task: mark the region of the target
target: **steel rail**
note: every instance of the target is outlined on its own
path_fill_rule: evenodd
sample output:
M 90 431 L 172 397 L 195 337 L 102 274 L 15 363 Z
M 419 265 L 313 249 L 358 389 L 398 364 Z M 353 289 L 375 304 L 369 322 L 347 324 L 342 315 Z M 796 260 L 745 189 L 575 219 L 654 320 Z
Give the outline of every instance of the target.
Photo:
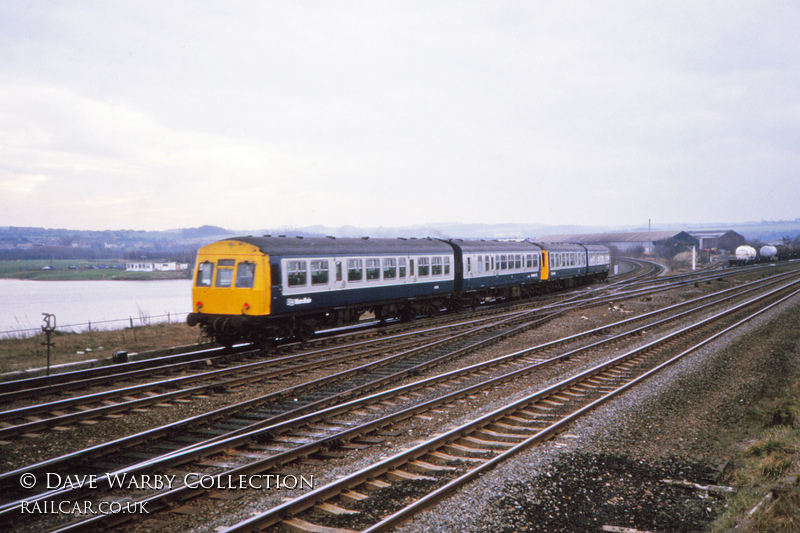
M 280 398 L 295 396 L 301 389 L 318 387 L 323 384 L 338 381 L 349 375 L 360 373 L 388 364 L 387 360 L 399 360 L 461 338 L 467 338 L 475 331 L 467 331 L 419 346 L 384 359 L 309 382 L 250 400 L 190 419 L 144 432 L 85 450 L 76 454 L 70 454 L 12 471 L 0 474 L 0 484 L 7 483 L 22 472 L 36 471 L 73 461 L 80 455 L 88 452 L 93 456 L 158 437 L 189 423 L 196 424 L 201 421 L 207 421 L 212 417 L 219 418 L 226 414 L 239 412 L 246 408 Z M 315 401 L 301 407 L 270 418 L 272 424 L 297 416 L 301 413 L 311 411 L 360 393 L 375 389 L 402 378 L 418 374 L 427 368 L 451 359 L 454 355 L 452 351 L 435 358 L 415 365 L 403 370 L 344 391 L 337 395 Z M 503 332 L 460 348 L 458 352 L 465 353 L 506 337 L 508 333 Z M 505 319 L 501 322 L 518 319 L 519 312 L 514 317 Z M 4 505 L 0 510 L 0 516 L 4 511 Z
M 90 414 L 95 412 L 94 416 L 98 416 L 112 412 L 117 412 L 125 409 L 122 403 L 87 412 Z M 26 425 L 19 427 L 18 432 L 31 431 L 43 427 L 47 425 L 46 421 L 32 422 Z M 138 406 L 145 405 L 149 399 L 150 403 L 164 401 L 168 398 L 164 396 L 154 396 L 150 398 L 134 401 L 133 405 Z M 62 423 L 87 416 L 81 412 L 74 415 L 64 415 L 58 419 L 58 423 Z M 215 372 L 234 372 L 239 368 L 244 369 L 253 368 L 264 363 L 253 363 L 251 364 Z M 14 413 L 20 416 L 37 412 L 35 409 L 28 408 Z M 209 389 L 201 387 L 193 391 L 185 392 L 184 390 L 183 394 L 188 394 L 204 392 Z M 0 431 L 0 434 L 13 434 L 14 428 L 8 428 L 4 431 Z M 239 383 L 231 382 L 222 384 L 224 385 L 233 386 Z M 251 379 L 263 379 L 263 377 L 254 377 Z M 63 405 L 67 405 L 69 401 L 63 401 Z M 668 308 L 661 311 L 662 313 L 670 309 Z M 131 394 L 130 389 L 124 392 Z M 94 398 L 102 399 L 102 396 Z M 156 384 L 162 387 L 163 384 Z
M 311 355 L 319 357 L 338 348 L 331 348 L 290 356 L 276 360 L 263 361 L 187 376 L 154 382 L 41 404 L 0 412 L 0 420 L 11 420 L 80 405 L 94 404 L 112 399 L 155 390 L 174 389 L 185 383 L 197 382 L 233 374 L 250 373 L 243 377 L 210 383 L 166 393 L 154 393 L 147 397 L 125 401 L 16 425 L 0 428 L 0 438 L 6 438 L 51 427 L 126 411 L 133 409 L 226 388 L 230 388 L 287 374 L 293 374 L 354 359 L 363 358 L 386 349 L 380 345 L 366 353 L 348 354 L 318 359 L 286 368 L 254 372 L 255 369 L 273 367 L 280 363 L 303 361 Z M 444 340 L 458 338 L 447 331 L 457 327 L 473 327 L 477 324 L 491 323 L 489 327 L 497 327 L 497 318 L 491 319 L 474 319 L 455 326 L 442 326 L 413 333 L 407 333 L 355 343 L 352 347 L 376 345 L 396 344 L 399 339 L 407 338 L 410 344 L 418 344 L 423 341 L 412 338 L 421 335 L 441 335 Z M 516 311 L 507 315 L 500 323 L 517 318 L 525 312 Z M 395 359 L 387 358 L 382 360 L 387 364 Z M 407 356 L 416 352 L 406 351 L 401 354 Z M 367 365 L 354 370 L 371 368 Z M 373 367 L 381 365 L 379 360 Z
M 294 499 L 226 529 L 226 533 L 238 533 L 248 531 L 259 531 L 296 516 L 324 501 L 329 500 L 344 492 L 355 489 L 369 479 L 374 479 L 401 467 L 492 423 L 521 410 L 540 400 L 545 399 L 606 371 L 668 341 L 758 303 L 773 295 L 787 290 L 799 282 L 794 282 L 695 324 L 658 339 L 573 377 L 519 400 L 398 454 Z M 361 531 L 372 533 L 386 531 L 440 500 L 481 474 L 533 445 L 547 440 L 580 417 L 698 349 L 798 294 L 800 290 L 795 290 L 789 294 L 732 325 L 697 342 L 693 346 L 625 384 L 618 387 L 516 445 L 448 483 L 431 493 L 376 523 Z
M 583 336 L 592 335 L 639 321 L 644 320 L 656 315 L 670 312 L 681 307 L 690 306 L 705 300 L 718 297 L 724 294 L 734 292 L 742 292 L 742 290 L 750 286 L 755 286 L 754 290 L 758 289 L 768 280 L 761 280 L 711 294 L 688 301 L 677 304 L 636 317 L 631 318 L 617 323 L 599 327 L 584 333 L 574 335 L 549 344 L 554 345 L 565 342 L 575 340 Z M 264 423 L 260 422 L 244 428 L 239 433 L 265 425 Z M 250 401 L 243 404 L 238 404 L 225 410 L 229 411 L 235 408 L 242 409 L 250 405 Z M 782 274 L 769 281 L 772 283 L 776 283 L 789 274 Z M 540 346 L 514 355 L 520 358 L 524 353 L 544 348 Z M 297 390 L 293 389 L 288 391 L 282 391 L 287 394 L 296 394 Z M 660 323 L 652 323 L 641 329 L 651 328 Z M 307 409 L 299 409 L 290 413 L 297 414 L 301 411 L 307 411 Z M 313 404 L 316 406 L 324 404 L 324 400 Z M 131 437 L 132 441 L 138 437 L 138 434 Z M 7 476 L 6 474 L 0 476 L 0 480 Z M 666 320 L 673 320 L 677 318 L 676 316 Z M 45 462 L 52 466 L 53 462 Z M 270 419 L 271 423 L 276 419 Z M 707 305 L 717 305 L 713 303 Z M 695 312 L 698 310 L 694 310 L 690 312 Z
M 464 389 L 440 399 L 433 400 L 423 407 L 417 406 L 408 409 L 398 414 L 389 416 L 372 422 L 357 430 L 349 430 L 340 434 L 333 438 L 301 447 L 301 449 L 276 456 L 266 461 L 279 464 L 297 459 L 298 455 L 307 455 L 320 449 L 320 445 L 324 448 L 330 446 L 333 441 L 346 441 L 356 436 L 390 424 L 394 422 L 393 417 L 402 419 L 433 408 L 444 403 L 452 402 L 457 398 L 474 394 L 477 390 L 509 380 L 521 375 L 523 371 L 515 371 L 494 379 L 486 383 Z M 281 428 L 279 424 L 268 429 L 271 433 L 277 434 L 297 423 L 297 420 L 292 420 Z M 228 440 L 220 443 L 212 449 L 207 447 L 207 452 L 212 453 L 229 447 L 234 443 Z M 249 471 L 263 471 L 266 466 L 262 463 L 259 467 L 251 465 L 245 468 Z M 238 469 L 229 473 L 232 475 L 242 473 L 245 469 Z M 327 416 L 332 416 L 338 411 L 328 410 Z M 374 396 L 374 401 L 380 401 L 384 398 L 377 398 L 384 394 Z M 408 386 L 402 389 L 401 393 L 411 390 Z M 167 495 L 162 497 L 167 500 Z

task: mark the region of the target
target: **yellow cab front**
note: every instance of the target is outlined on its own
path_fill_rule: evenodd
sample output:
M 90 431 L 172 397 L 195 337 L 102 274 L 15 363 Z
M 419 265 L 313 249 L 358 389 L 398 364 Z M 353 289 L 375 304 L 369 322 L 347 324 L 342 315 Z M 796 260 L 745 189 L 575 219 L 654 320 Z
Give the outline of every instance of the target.
M 198 253 L 193 285 L 193 312 L 203 315 L 264 316 L 270 314 L 270 273 L 268 256 L 253 245 L 235 240 L 225 240 L 202 247 Z

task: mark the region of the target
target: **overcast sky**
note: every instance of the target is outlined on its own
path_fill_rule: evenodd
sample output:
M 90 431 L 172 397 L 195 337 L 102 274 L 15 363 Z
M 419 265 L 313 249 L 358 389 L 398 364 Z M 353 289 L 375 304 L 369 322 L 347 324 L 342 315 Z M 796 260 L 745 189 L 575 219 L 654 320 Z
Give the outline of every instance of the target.
M 0 1 L 0 225 L 85 229 L 165 229 L 213 224 L 232 229 L 258 229 L 312 225 L 398 226 L 441 222 L 609 225 L 795 219 L 800 211 L 800 2 L 788 1 L 450 1 L 55 1 Z

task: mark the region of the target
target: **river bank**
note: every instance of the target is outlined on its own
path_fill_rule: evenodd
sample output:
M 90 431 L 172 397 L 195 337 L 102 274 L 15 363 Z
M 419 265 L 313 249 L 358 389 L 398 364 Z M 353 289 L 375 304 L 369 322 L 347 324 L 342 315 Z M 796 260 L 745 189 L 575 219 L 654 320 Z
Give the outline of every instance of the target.
M 125 269 L 125 261 L 113 259 L 99 260 L 8 260 L 0 261 L 0 278 L 42 281 L 76 281 L 113 280 L 157 280 L 190 279 L 192 274 L 190 270 L 143 272 L 130 272 Z

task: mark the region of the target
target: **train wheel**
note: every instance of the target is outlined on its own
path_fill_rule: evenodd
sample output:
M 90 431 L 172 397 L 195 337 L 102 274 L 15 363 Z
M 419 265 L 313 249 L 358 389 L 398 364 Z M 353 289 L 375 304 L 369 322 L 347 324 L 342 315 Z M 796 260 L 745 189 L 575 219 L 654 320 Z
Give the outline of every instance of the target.
M 315 327 L 311 324 L 301 324 L 298 328 L 298 337 L 302 346 L 304 346 L 313 338 L 315 333 Z

